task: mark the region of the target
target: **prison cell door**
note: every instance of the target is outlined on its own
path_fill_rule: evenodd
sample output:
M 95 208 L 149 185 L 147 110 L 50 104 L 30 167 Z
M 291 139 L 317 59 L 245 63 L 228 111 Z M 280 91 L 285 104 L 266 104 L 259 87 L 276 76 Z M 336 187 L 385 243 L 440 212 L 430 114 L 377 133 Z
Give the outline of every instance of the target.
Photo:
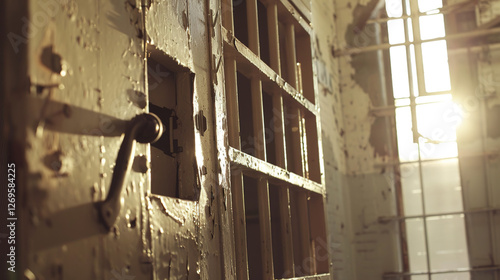
M 82 1 L 29 1 L 17 3 L 27 9 L 16 9 L 10 23 L 16 26 L 13 38 L 24 38 L 13 43 L 11 64 L 25 63 L 28 69 L 12 73 L 12 78 L 23 82 L 26 92 L 10 94 L 12 139 L 11 148 L 20 152 L 12 153 L 10 158 L 18 167 L 20 201 L 19 210 L 19 273 L 33 279 L 220 279 L 218 213 L 216 173 L 209 53 L 207 31 L 207 11 L 204 1 Z M 152 111 L 162 123 L 163 135 L 154 145 L 147 144 L 154 139 L 140 139 L 149 123 L 158 128 L 158 119 L 140 120 L 136 116 L 145 116 Z

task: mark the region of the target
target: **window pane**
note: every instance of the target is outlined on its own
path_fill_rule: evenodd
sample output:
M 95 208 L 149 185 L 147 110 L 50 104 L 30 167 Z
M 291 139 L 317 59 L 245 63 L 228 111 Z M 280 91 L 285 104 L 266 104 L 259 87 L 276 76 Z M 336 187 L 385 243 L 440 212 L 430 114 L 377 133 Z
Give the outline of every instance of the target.
M 418 129 L 420 134 L 434 141 L 443 142 L 452 141 L 456 141 L 456 129 L 461 122 L 462 118 L 461 112 L 456 104 L 451 101 L 446 101 L 448 102 L 433 103 L 417 105 L 416 109 L 417 111 L 417 115 Z
M 395 44 L 404 43 L 405 41 L 404 24 L 403 19 L 399 19 L 397 20 L 390 20 L 387 22 L 388 28 L 389 43 L 391 44 Z
M 386 10 L 388 17 L 401 17 L 402 15 L 402 1 L 400 0 L 386 0 Z
M 425 87 L 427 92 L 435 92 L 446 91 L 451 90 L 449 68 L 448 63 L 447 46 L 446 41 L 442 40 L 439 41 L 423 43 L 422 46 L 422 52 L 424 73 Z
M 422 40 L 432 39 L 445 36 L 445 32 L 444 19 L 442 14 L 434 14 L 436 15 L 424 16 L 420 16 L 420 36 Z
M 411 280 L 427 280 L 429 279 L 427 275 L 413 275 L 415 276 L 411 276 Z
M 411 114 L 410 107 L 396 108 L 396 123 L 398 143 L 399 157 L 401 161 L 413 161 L 418 160 L 418 145 L 415 143 L 413 143 L 413 136 L 411 124 Z
M 433 10 L 435 10 L 443 7 L 442 2 L 442 0 L 418 0 L 419 11 L 423 13 Z
M 430 95 L 418 97 L 416 99 L 416 104 L 420 104 L 433 103 L 448 101 L 448 102 L 452 101 L 452 95 L 450 94 L 439 94 L 435 95 Z M 457 105 L 455 110 L 457 111 L 457 114 L 460 110 L 460 115 L 461 117 L 462 115 L 461 111 Z
M 404 106 L 409 106 L 410 104 L 410 99 L 408 98 L 403 98 L 401 99 L 395 99 L 395 106 L 399 107 Z
M 456 104 L 451 101 L 418 105 L 416 106 L 418 131 L 422 137 L 420 139 L 420 150 L 422 159 L 433 159 L 455 157 L 457 156 L 456 129 L 461 122 L 462 118 L 461 112 Z
M 427 223 L 429 243 L 431 271 L 461 269 L 465 269 L 469 267 L 469 262 L 467 252 L 467 246 L 466 241 L 464 220 L 463 215 L 455 215 L 451 216 L 431 217 L 427 218 Z M 438 278 L 441 279 L 469 279 L 467 278 Z M 435 279 L 433 274 L 433 279 Z
M 422 160 L 426 160 L 446 158 L 455 157 L 457 156 L 457 142 L 449 142 L 436 144 L 429 141 L 421 138 L 420 141 L 420 154 Z
M 463 210 L 460 179 L 458 163 L 458 159 L 449 159 L 422 163 L 422 173 L 425 205 L 427 214 L 433 214 L 450 212 Z
M 409 258 L 410 266 L 410 272 L 423 272 L 427 271 L 427 266 L 426 249 L 425 242 L 424 227 L 423 220 L 419 218 L 419 219 L 406 219 L 407 241 Z
M 419 167 L 419 163 L 412 163 L 410 164 L 403 164 L 400 166 L 401 178 L 402 191 L 403 195 L 403 200 L 404 210 L 405 216 L 419 215 L 423 215 L 422 208 L 421 185 Z
M 409 97 L 409 88 L 408 71 L 407 66 L 406 51 L 405 46 L 399 46 L 395 47 L 391 47 L 390 50 L 391 70 L 392 76 L 393 92 L 394 98 L 400 98 Z

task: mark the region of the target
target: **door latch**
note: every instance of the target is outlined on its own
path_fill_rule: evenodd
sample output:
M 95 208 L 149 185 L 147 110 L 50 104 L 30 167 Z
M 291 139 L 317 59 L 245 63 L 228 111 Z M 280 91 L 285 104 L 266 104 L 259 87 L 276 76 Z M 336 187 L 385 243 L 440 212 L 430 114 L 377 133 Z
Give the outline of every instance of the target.
M 162 123 L 159 117 L 152 113 L 149 113 L 136 116 L 128 122 L 124 138 L 118 153 L 109 190 L 106 199 L 98 204 L 99 215 L 106 228 L 110 230 L 114 225 L 124 202 L 121 194 L 126 177 L 130 170 L 132 163 L 132 159 L 134 155 L 136 141 L 140 143 L 154 143 L 162 136 L 164 128 Z

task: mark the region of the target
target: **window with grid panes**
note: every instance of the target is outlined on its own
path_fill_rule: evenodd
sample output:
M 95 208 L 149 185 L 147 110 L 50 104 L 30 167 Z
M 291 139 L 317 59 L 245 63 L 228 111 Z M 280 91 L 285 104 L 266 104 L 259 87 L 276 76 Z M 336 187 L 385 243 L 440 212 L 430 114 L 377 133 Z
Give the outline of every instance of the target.
M 237 279 L 282 279 L 313 276 L 317 279 L 329 279 L 329 263 L 324 208 L 325 193 L 320 135 L 319 110 L 311 42 L 313 31 L 310 25 L 293 3 L 286 0 L 223 0 L 222 32 L 223 44 L 225 91 L 229 148 L 228 155 L 231 167 L 231 182 L 236 271 Z M 308 1 L 299 1 L 302 7 Z

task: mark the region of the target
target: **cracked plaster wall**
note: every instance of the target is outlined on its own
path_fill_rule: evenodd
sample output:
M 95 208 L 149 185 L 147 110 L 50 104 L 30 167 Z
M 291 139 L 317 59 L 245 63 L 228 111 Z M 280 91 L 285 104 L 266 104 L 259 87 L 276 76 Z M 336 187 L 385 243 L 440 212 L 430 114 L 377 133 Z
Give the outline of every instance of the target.
M 376 117 L 369 112 L 375 106 L 383 106 L 385 101 L 382 96 L 385 81 L 381 80 L 377 51 L 349 56 L 342 56 L 334 58 L 338 73 L 335 77 L 340 95 L 340 110 L 343 122 L 340 130 L 341 140 L 336 151 L 342 154 L 342 163 L 346 165 L 340 168 L 342 180 L 338 187 L 345 201 L 339 206 L 344 208 L 346 223 L 341 225 L 342 231 L 336 236 L 342 236 L 347 253 L 343 255 L 344 261 L 350 262 L 351 268 L 341 267 L 344 271 L 337 279 L 381 279 L 383 273 L 400 270 L 399 251 L 399 231 L 395 223 L 380 224 L 377 219 L 382 216 L 392 216 L 396 214 L 395 194 L 392 171 L 379 166 L 391 159 L 390 135 L 385 134 L 387 124 L 384 118 Z M 336 24 L 336 35 L 329 51 L 334 55 L 342 50 L 376 43 L 376 33 L 373 27 L 360 28 L 360 19 L 376 5 L 378 1 L 352 0 L 337 0 L 333 16 Z M 328 145 L 328 133 L 324 131 L 323 141 Z M 325 146 L 325 161 L 329 161 L 326 147 Z M 328 175 L 328 163 L 326 163 L 326 173 Z M 322 111 L 323 122 L 325 122 L 324 112 Z M 339 262 L 334 262 L 334 268 Z M 329 184 L 327 175 L 327 189 Z M 333 232 L 334 238 L 337 232 Z

